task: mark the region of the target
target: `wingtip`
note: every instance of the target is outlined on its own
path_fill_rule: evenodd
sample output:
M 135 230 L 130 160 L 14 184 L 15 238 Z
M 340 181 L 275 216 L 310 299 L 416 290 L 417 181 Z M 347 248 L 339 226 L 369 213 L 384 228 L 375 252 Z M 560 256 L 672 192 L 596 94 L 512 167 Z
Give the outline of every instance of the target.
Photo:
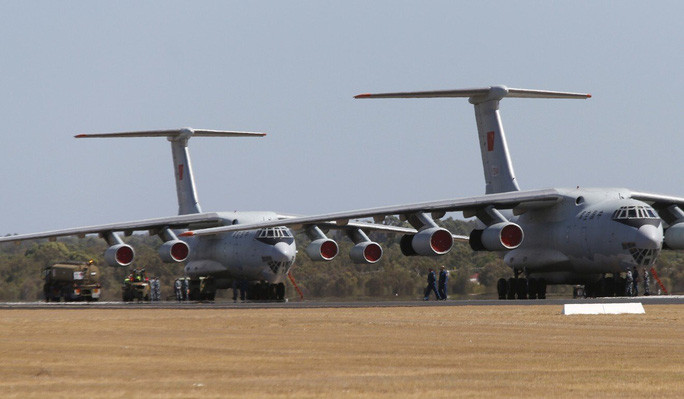
M 83 138 L 88 136 L 85 134 L 78 134 L 73 137 L 78 138 Z
M 353 97 L 357 99 L 362 98 L 367 98 L 371 97 L 371 94 L 369 93 L 362 93 L 364 94 L 359 94 Z
M 194 236 L 195 233 L 192 231 L 186 231 L 188 232 L 184 232 L 178 235 L 181 237 L 189 237 Z
M 587 98 L 592 98 L 592 95 L 591 94 L 587 94 Z

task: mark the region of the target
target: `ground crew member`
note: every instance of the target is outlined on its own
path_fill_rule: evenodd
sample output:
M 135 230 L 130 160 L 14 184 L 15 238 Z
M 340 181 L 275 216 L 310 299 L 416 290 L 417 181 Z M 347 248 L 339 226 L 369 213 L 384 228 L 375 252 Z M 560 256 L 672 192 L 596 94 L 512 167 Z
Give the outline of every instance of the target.
M 644 294 L 645 296 L 649 296 L 650 294 L 650 286 L 649 288 L 650 282 L 650 278 L 649 271 L 645 268 L 643 269 L 644 279 Z
M 633 283 L 634 285 L 632 273 L 629 269 L 628 271 L 627 269 L 626 276 L 625 296 L 632 296 L 633 288 Z
M 427 285 L 425 291 L 424 299 L 425 301 L 429 300 L 429 298 L 431 291 L 434 291 L 437 300 L 440 300 L 441 298 L 436 286 L 436 276 L 434 270 L 430 267 L 429 272 L 427 278 Z
M 441 266 L 441 271 L 440 269 L 438 284 L 439 291 L 439 295 L 443 301 L 447 299 L 447 285 L 449 272 L 445 270 L 445 266 Z
M 160 301 L 161 299 L 160 286 L 159 278 L 155 276 L 151 281 L 152 291 L 152 301 Z
M 189 285 L 188 278 L 183 278 L 181 282 L 182 282 L 182 297 L 184 301 L 190 300 L 189 299 Z
M 636 266 L 634 266 L 633 271 L 633 296 L 638 296 L 638 288 L 639 274 Z
M 232 283 L 233 297 L 233 301 L 237 303 L 238 292 L 239 290 L 240 295 L 240 299 L 244 302 L 246 298 L 246 293 L 247 281 L 243 280 L 234 279 Z
M 176 279 L 174 284 L 174 288 L 177 301 L 180 302 L 182 301 L 182 284 L 180 280 L 181 279 Z

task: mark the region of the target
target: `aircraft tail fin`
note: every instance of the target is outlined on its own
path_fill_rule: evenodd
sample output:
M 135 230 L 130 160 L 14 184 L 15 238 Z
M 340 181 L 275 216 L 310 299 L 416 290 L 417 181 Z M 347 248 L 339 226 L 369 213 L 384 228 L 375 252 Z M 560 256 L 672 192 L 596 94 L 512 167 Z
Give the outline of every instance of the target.
M 81 134 L 74 136 L 77 138 L 119 138 L 142 137 L 165 137 L 171 142 L 173 158 L 175 178 L 178 198 L 179 210 L 179 215 L 198 213 L 202 212 L 198 199 L 191 165 L 191 161 L 187 146 L 188 140 L 192 137 L 258 137 L 265 136 L 266 133 L 225 131 L 187 128 L 179 129 L 144 131 L 111 133 L 93 134 Z
M 486 185 L 486 194 L 514 191 L 519 191 L 519 186 L 515 177 L 505 136 L 499 112 L 499 102 L 503 97 L 524 98 L 576 99 L 585 99 L 590 98 L 591 94 L 537 90 L 508 88 L 504 86 L 492 86 L 481 88 L 452 90 L 363 94 L 355 96 L 355 98 L 429 98 L 452 97 L 464 97 L 469 98 L 469 102 L 474 105 Z

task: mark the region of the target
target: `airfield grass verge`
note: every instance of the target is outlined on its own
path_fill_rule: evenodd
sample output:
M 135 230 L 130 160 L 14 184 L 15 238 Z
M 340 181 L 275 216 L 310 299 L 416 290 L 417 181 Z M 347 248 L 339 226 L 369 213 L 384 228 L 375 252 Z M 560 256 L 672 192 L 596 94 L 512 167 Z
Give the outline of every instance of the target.
M 679 305 L 646 306 L 646 315 L 561 316 L 561 306 L 490 306 L 324 309 L 166 310 L 162 309 L 0 310 L 0 394 L 4 397 L 31 397 L 178 398 L 268 397 L 279 398 L 360 397 L 372 398 L 499 397 L 618 397 L 625 398 L 662 397 L 684 398 L 684 307 Z

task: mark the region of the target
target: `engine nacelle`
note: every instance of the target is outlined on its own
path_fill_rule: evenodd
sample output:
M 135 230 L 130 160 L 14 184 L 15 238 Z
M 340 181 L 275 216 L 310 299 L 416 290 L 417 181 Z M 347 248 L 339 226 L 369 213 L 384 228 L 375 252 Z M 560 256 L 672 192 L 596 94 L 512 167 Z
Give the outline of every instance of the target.
M 664 242 L 665 246 L 669 249 L 676 250 L 684 249 L 684 222 L 680 222 L 673 225 L 666 229 L 664 235 Z
M 378 243 L 370 241 L 367 241 L 356 244 L 350 251 L 350 257 L 354 263 L 358 263 L 373 264 L 377 262 L 381 259 L 383 252 L 382 248 Z
M 522 243 L 524 236 L 522 228 L 518 224 L 507 222 L 501 222 L 488 227 L 483 230 L 473 230 L 470 235 L 469 242 L 472 249 L 476 251 L 498 251 L 511 250 L 516 248 Z
M 448 230 L 437 227 L 433 227 L 421 231 L 414 235 L 408 234 L 403 236 L 400 243 L 402 253 L 406 256 L 422 255 L 423 256 L 434 256 L 446 254 L 450 251 L 453 245 L 453 236 Z
M 326 238 L 321 238 L 313 241 L 306 247 L 305 251 L 310 258 L 314 261 L 329 261 L 333 259 L 338 253 L 339 249 L 337 244 L 334 240 Z
M 135 256 L 135 252 L 133 248 L 126 244 L 117 244 L 111 246 L 105 251 L 104 256 L 106 263 L 111 266 L 118 266 L 125 267 L 130 265 L 133 261 Z
M 188 244 L 180 240 L 171 240 L 173 241 L 168 241 L 162 244 L 158 251 L 158 253 L 163 262 L 168 263 L 178 263 L 182 262 L 186 260 L 189 254 L 189 249 Z

